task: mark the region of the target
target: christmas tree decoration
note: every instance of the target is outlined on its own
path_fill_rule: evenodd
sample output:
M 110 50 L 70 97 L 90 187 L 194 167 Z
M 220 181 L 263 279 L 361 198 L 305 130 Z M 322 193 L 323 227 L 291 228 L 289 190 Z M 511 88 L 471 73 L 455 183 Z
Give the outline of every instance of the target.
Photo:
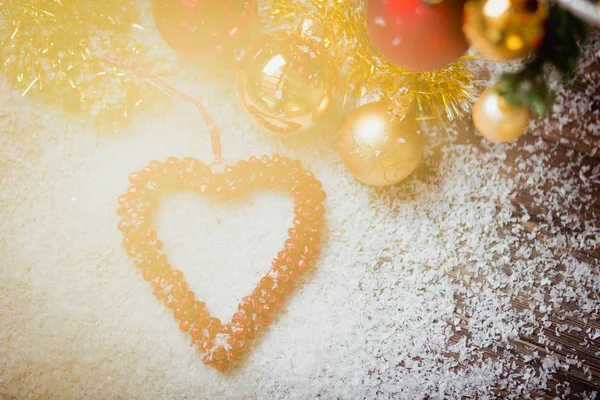
M 345 71 L 340 76 L 340 86 L 343 104 L 355 107 L 364 96 L 374 96 L 388 101 L 398 94 L 403 87 L 413 93 L 418 119 L 430 119 L 453 120 L 469 113 L 474 98 L 473 73 L 467 66 L 468 56 L 464 56 L 455 63 L 437 71 L 415 72 L 406 71 L 388 60 L 373 46 L 367 30 L 363 1 L 337 1 L 332 6 L 328 0 L 308 0 L 302 1 L 274 0 L 262 3 L 262 13 L 265 17 L 264 24 L 267 29 L 275 29 L 282 25 L 296 24 L 301 16 L 309 16 L 312 20 L 327 21 L 327 29 L 322 36 L 322 43 L 333 52 L 335 65 L 338 71 Z M 461 29 L 459 14 L 456 25 Z M 462 35 L 461 31 L 457 31 L 458 38 Z M 444 27 L 452 22 L 446 21 Z M 461 46 L 465 46 L 463 37 Z
M 445 0 L 434 4 L 420 0 L 366 0 L 366 24 L 369 35 L 375 47 L 386 57 L 401 68 L 412 71 L 430 71 L 440 69 L 457 60 L 467 51 L 468 45 L 462 30 L 461 17 L 463 10 L 463 0 Z
M 50 104 L 57 104 L 68 112 L 85 114 L 98 122 L 114 123 L 127 117 L 132 110 L 149 101 L 143 86 L 105 68 L 101 56 L 107 50 L 128 58 L 143 59 L 142 46 L 130 36 L 132 26 L 142 28 L 135 23 L 136 15 L 131 2 L 126 0 L 112 0 L 77 2 L 67 1 L 28 0 L 0 2 L 0 13 L 3 22 L 0 31 L 0 55 L 3 61 L 0 70 L 10 85 L 14 87 L 24 95 L 39 95 Z M 110 36 L 110 40 L 100 39 L 103 34 Z
M 576 16 L 555 4 L 549 6 L 545 32 L 540 45 L 535 50 L 533 56 L 528 59 L 519 70 L 502 74 L 496 85 L 484 92 L 476 103 L 472 114 L 475 125 L 484 137 L 497 142 L 507 142 L 517 138 L 523 134 L 533 113 L 539 116 L 546 114 L 553 101 L 553 96 L 548 86 L 545 70 L 547 66 L 551 66 L 553 70 L 559 73 L 565 81 L 572 78 L 580 53 L 580 44 L 587 36 L 587 25 Z M 580 9 L 578 2 L 573 2 L 572 7 Z M 547 5 L 536 3 L 538 7 L 547 7 Z M 535 6 L 528 9 L 533 12 Z
M 533 56 L 519 70 L 502 74 L 497 85 L 497 89 L 500 94 L 509 104 L 519 108 L 528 107 L 539 116 L 544 115 L 552 104 L 553 96 L 548 86 L 545 72 L 546 66 L 550 66 L 561 75 L 564 81 L 571 79 L 574 73 L 580 53 L 580 45 L 585 39 L 587 35 L 587 28 L 584 22 L 569 12 L 556 5 L 551 5 L 547 24 L 552 29 L 547 29 L 541 44 Z
M 486 57 L 498 61 L 504 61 L 527 56 L 540 46 L 545 33 L 545 24 L 549 14 L 549 4 L 544 0 L 469 0 L 464 7 L 464 32 L 474 48 Z
M 358 180 L 368 185 L 379 186 L 391 185 L 400 182 L 411 174 L 419 164 L 423 153 L 424 139 L 412 110 L 403 108 L 407 112 L 401 116 L 396 115 L 399 111 L 397 106 L 391 105 L 387 102 L 376 102 L 363 105 L 350 114 L 339 136 L 339 152 L 343 162 L 350 173 Z
M 264 156 L 259 159 L 253 157 L 234 166 L 227 166 L 222 174 L 212 172 L 208 166 L 193 158 L 179 159 L 172 157 L 165 162 L 151 161 L 147 167 L 129 177 L 131 184 L 127 192 L 119 197 L 118 214 L 123 218 L 118 227 L 124 236 L 122 244 L 128 255 L 140 270 L 143 278 L 151 283 L 154 295 L 172 311 L 180 329 L 190 335 L 193 344 L 203 356 L 204 363 L 224 372 L 245 353 L 259 332 L 272 323 L 275 314 L 283 308 L 285 301 L 294 290 L 299 278 L 310 268 L 310 264 L 318 257 L 325 209 L 322 204 L 326 196 L 314 174 L 303 170 L 299 161 L 275 155 L 271 158 Z M 267 273 L 261 278 L 252 292 L 241 301 L 230 322 L 224 323 L 219 319 L 211 316 L 205 305 L 190 288 L 181 271 L 171 266 L 151 221 L 158 208 L 159 194 L 171 194 L 190 189 L 199 195 L 220 198 L 237 196 L 242 192 L 277 186 L 283 186 L 295 199 L 293 223 L 284 247 L 273 260 Z M 234 235 L 231 246 L 235 246 Z
M 153 16 L 158 30 L 164 39 L 175 51 L 200 60 L 210 60 L 225 54 L 231 54 L 234 49 L 243 47 L 251 36 L 257 17 L 257 0 L 154 0 Z
M 497 87 L 492 87 L 485 90 L 478 99 L 473 108 L 473 122 L 478 131 L 487 139 L 496 142 L 510 142 L 522 136 L 529 124 L 531 117 L 531 110 L 527 107 L 517 107 L 509 104 L 499 92 Z
M 329 53 L 319 42 L 316 34 L 319 27 L 314 21 L 305 21 L 297 31 L 278 31 L 262 36 L 247 49 L 240 63 L 237 78 L 237 93 L 243 107 L 251 118 L 273 133 L 283 135 L 295 134 L 311 130 L 320 122 L 330 109 L 338 82 L 336 71 Z
M 190 335 L 194 346 L 204 355 L 203 361 L 221 372 L 225 371 L 247 351 L 250 343 L 263 328 L 271 324 L 275 313 L 282 308 L 287 297 L 293 292 L 297 281 L 310 267 L 311 262 L 318 258 L 325 210 L 322 204 L 326 197 L 321 184 L 312 173 L 304 170 L 300 161 L 276 155 L 271 158 L 263 155 L 260 159 L 252 157 L 233 166 L 224 166 L 221 173 L 212 170 L 222 164 L 222 148 L 218 126 L 200 101 L 176 88 L 155 74 L 133 66 L 115 57 L 106 60 L 119 67 L 131 70 L 137 77 L 172 98 L 189 102 L 196 106 L 209 129 L 214 160 L 209 166 L 194 158 L 178 159 L 170 156 L 165 162 L 151 161 L 144 169 L 129 176 L 130 186 L 127 192 L 118 198 L 119 206 L 117 213 L 122 219 L 118 226 L 124 236 L 122 243 L 128 255 L 142 272 L 142 277 L 152 284 L 154 295 L 172 310 L 181 330 Z M 169 264 L 156 231 L 151 224 L 159 205 L 160 195 L 189 191 L 219 199 L 234 197 L 256 190 L 283 187 L 295 198 L 293 223 L 284 247 L 273 260 L 269 269 L 249 296 L 244 297 L 231 321 L 224 325 L 219 318 L 211 317 L 204 302 L 199 301 L 183 277 L 183 273 Z

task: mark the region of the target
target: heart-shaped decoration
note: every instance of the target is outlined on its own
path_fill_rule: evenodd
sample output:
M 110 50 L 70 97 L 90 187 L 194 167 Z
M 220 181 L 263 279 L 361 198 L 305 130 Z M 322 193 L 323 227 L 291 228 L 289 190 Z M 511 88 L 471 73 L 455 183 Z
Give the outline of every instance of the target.
M 179 159 L 171 157 L 164 163 L 153 161 L 138 173 L 131 174 L 129 178 L 131 183 L 127 193 L 120 196 L 118 214 L 123 218 L 119 225 L 124 237 L 122 245 L 141 271 L 144 279 L 151 282 L 154 295 L 172 310 L 181 330 L 190 334 L 193 344 L 204 354 L 203 361 L 223 372 L 248 349 L 249 343 L 260 329 L 270 324 L 276 311 L 283 307 L 286 296 L 294 291 L 294 283 L 308 269 L 310 260 L 317 258 L 325 208 L 322 204 L 326 197 L 321 184 L 312 173 L 303 170 L 300 162 L 276 155 L 271 158 L 264 156 L 259 159 L 253 157 L 234 166 L 225 167 L 224 173 L 213 173 L 208 166 L 193 158 Z M 288 189 L 295 199 L 293 227 L 288 230 L 289 235 L 283 248 L 272 262 L 271 267 L 258 283 L 252 294 L 243 298 L 230 322 L 225 324 L 210 315 L 203 302 L 199 301 L 184 279 L 183 273 L 170 265 L 152 226 L 152 217 L 157 207 L 158 193 L 187 190 L 214 196 L 237 196 L 250 189 L 271 186 L 282 186 Z

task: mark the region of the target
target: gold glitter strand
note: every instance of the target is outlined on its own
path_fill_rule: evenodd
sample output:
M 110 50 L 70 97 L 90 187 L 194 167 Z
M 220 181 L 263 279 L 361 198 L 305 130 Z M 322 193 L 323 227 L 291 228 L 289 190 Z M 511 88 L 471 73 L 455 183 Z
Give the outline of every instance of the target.
M 371 44 L 366 29 L 362 1 L 352 0 L 308 0 L 303 2 L 284 0 L 273 0 L 263 3 L 261 11 L 268 29 L 284 28 L 297 25 L 299 18 L 307 17 L 321 21 L 327 21 L 328 30 L 322 39 L 324 44 L 335 55 L 336 65 L 342 76 L 340 87 L 346 88 L 342 94 L 345 103 L 355 104 L 364 96 L 378 95 L 384 100 L 392 100 L 403 88 L 413 93 L 417 106 L 419 119 L 432 119 L 453 120 L 467 114 L 474 100 L 473 75 L 467 66 L 468 56 L 441 70 L 433 72 L 414 72 L 406 71 L 387 61 Z
M 24 96 L 41 95 L 47 103 L 61 106 L 68 112 L 84 114 L 94 118 L 98 122 L 113 124 L 127 117 L 131 109 L 139 106 L 144 98 L 143 85 L 131 78 L 105 69 L 100 56 L 106 51 L 111 51 L 123 57 L 140 60 L 140 45 L 131 43 L 131 28 L 144 29 L 136 23 L 132 5 L 129 0 L 104 0 L 100 1 L 68 0 L 40 0 L 0 1 L 0 13 L 4 22 L 0 30 L 0 56 L 2 60 L 0 71 L 11 85 Z

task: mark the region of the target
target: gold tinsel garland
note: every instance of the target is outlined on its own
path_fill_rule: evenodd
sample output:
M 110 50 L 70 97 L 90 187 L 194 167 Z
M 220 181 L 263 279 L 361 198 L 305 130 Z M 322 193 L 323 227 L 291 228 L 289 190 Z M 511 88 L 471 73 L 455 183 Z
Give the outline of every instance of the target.
M 140 105 L 145 96 L 140 82 L 128 76 L 106 68 L 101 60 L 104 52 L 109 51 L 129 59 L 140 59 L 140 46 L 131 43 L 131 29 L 136 26 L 134 8 L 129 0 L 14 0 L 0 1 L 0 14 L 2 21 L 0 32 L 0 55 L 2 59 L 1 72 L 11 85 L 16 88 L 24 95 L 40 94 L 49 103 L 59 105 L 69 112 L 86 114 L 101 122 L 115 122 L 127 117 L 131 109 Z
M 271 0 L 262 2 L 262 13 L 269 28 L 274 29 L 297 24 L 302 17 L 324 22 L 327 29 L 322 39 L 335 56 L 337 67 L 343 77 L 341 85 L 346 90 L 343 94 L 345 104 L 365 96 L 378 95 L 383 99 L 393 99 L 404 88 L 414 97 L 417 103 L 419 119 L 435 119 L 452 120 L 468 113 L 475 98 L 472 82 L 474 76 L 465 64 L 468 56 L 441 70 L 433 72 L 414 72 L 406 71 L 389 62 L 371 45 L 366 28 L 362 0 Z
M 0 14 L 2 22 L 0 29 L 0 53 L 2 64 L 0 71 L 12 86 L 20 90 L 23 95 L 40 94 L 50 103 L 58 104 L 68 111 L 87 114 L 99 121 L 115 122 L 124 118 L 147 97 L 141 83 L 131 76 L 105 67 L 102 61 L 103 52 L 110 51 L 124 59 L 138 61 L 144 58 L 141 52 L 142 46 L 132 43 L 131 28 L 138 27 L 132 0 L 38 0 L 0 1 Z M 266 29 L 281 28 L 293 24 L 306 17 L 327 22 L 323 42 L 335 55 L 337 67 L 343 77 L 340 87 L 345 87 L 344 102 L 351 103 L 359 98 L 373 95 L 392 100 L 403 87 L 415 96 L 420 119 L 442 118 L 450 121 L 468 112 L 474 99 L 472 88 L 472 74 L 462 60 L 440 71 L 416 73 L 402 70 L 389 62 L 372 47 L 365 28 L 362 0 L 271 0 L 262 2 L 262 12 Z

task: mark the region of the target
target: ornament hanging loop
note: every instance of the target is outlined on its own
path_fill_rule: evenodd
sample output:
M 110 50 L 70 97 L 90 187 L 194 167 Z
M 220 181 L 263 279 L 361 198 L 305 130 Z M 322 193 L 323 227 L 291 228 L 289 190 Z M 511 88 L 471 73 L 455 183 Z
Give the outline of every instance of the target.
M 138 67 L 133 63 L 129 61 L 121 59 L 110 53 L 106 53 L 103 58 L 104 61 L 117 67 L 130 71 L 150 85 L 154 87 L 170 98 L 190 102 L 199 110 L 208 128 L 211 139 L 212 151 L 214 156 L 214 160 L 210 166 L 213 166 L 222 164 L 222 149 L 220 135 L 220 131 L 217 124 L 202 103 L 198 99 L 179 90 L 154 73 L 144 70 Z

